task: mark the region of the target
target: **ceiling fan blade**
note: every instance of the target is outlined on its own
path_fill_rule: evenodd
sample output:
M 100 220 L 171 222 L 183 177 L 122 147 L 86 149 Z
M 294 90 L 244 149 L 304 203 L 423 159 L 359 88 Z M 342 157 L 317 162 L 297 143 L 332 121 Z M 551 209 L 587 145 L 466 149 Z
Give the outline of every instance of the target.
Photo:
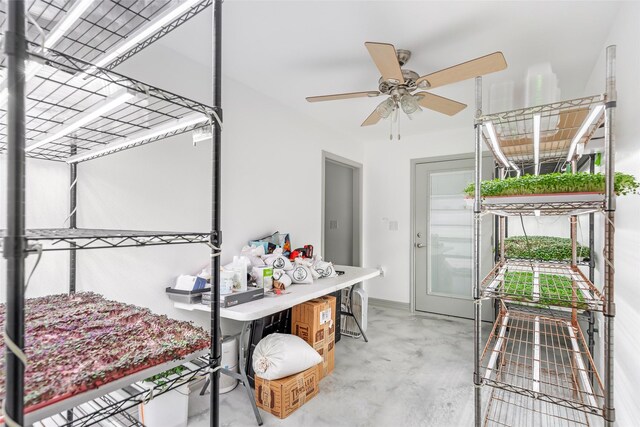
M 413 94 L 419 98 L 418 102 L 420 106 L 451 116 L 453 116 L 467 107 L 467 105 L 450 99 L 446 98 L 427 92 L 420 92 Z
M 433 88 L 453 83 L 483 75 L 503 70 L 507 68 L 507 64 L 502 52 L 494 52 L 494 53 L 465 62 L 421 77 L 416 82 L 420 88 L 421 82 L 425 81 L 429 84 L 424 88 Z
M 316 102 L 336 100 L 355 98 L 364 97 L 375 97 L 381 94 L 376 91 L 366 91 L 364 92 L 358 92 L 337 94 L 321 96 L 315 96 L 305 98 L 309 102 Z
M 379 70 L 384 80 L 393 80 L 400 84 L 404 84 L 404 80 L 398 59 L 396 51 L 393 45 L 385 43 L 365 42 L 365 45 L 369 52 L 375 64 Z
M 368 126 L 376 124 L 381 120 L 381 116 L 380 115 L 377 111 L 377 109 L 374 109 L 374 110 L 361 125 L 362 126 Z

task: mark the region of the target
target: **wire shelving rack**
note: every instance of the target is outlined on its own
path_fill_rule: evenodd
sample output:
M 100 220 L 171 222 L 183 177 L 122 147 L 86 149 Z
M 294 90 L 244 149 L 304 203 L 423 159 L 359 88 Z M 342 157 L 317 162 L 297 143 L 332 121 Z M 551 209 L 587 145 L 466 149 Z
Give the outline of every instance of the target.
M 606 53 L 606 88 L 604 94 L 500 113 L 482 115 L 482 77 L 476 77 L 475 174 L 473 247 L 474 263 L 473 285 L 474 301 L 474 401 L 476 426 L 527 426 L 550 425 L 574 426 L 593 425 L 599 418 L 609 427 L 615 422 L 613 383 L 613 333 L 615 316 L 613 254 L 615 200 L 614 183 L 614 117 L 616 105 L 615 74 L 615 46 L 608 46 Z M 496 197 L 482 197 L 480 193 L 482 148 L 483 141 L 493 153 L 499 178 L 505 178 L 510 169 L 519 175 L 523 170 L 554 171 L 553 164 L 570 164 L 573 174 L 579 169 L 580 145 L 589 143 L 599 128 L 604 128 L 605 194 L 583 193 Z M 524 216 L 569 216 L 573 255 L 570 262 L 552 262 L 505 258 L 506 218 Z M 594 257 L 589 260 L 589 278 L 579 268 L 577 244 L 577 215 L 590 214 L 590 251 L 594 254 L 594 213 L 604 214 L 604 282 L 600 289 L 594 285 Z M 487 214 L 496 215 L 496 265 L 484 279 L 480 276 L 481 220 Z M 604 319 L 603 369 L 601 376 L 592 355 L 594 312 L 601 312 Z M 481 304 L 494 298 L 499 308 L 494 327 L 484 347 L 481 335 Z M 578 317 L 586 315 L 589 320 L 589 345 L 585 340 Z M 483 391 L 489 388 L 488 403 L 483 405 Z M 590 156 L 592 174 L 594 170 L 594 157 Z
M 211 247 L 214 301 L 218 299 L 219 261 L 217 257 L 221 243 L 220 221 L 221 61 L 221 0 L 153 0 L 147 1 L 95 0 L 29 1 L 17 0 L 0 3 L 0 24 L 5 30 L 0 37 L 6 53 L 0 60 L 0 155 L 7 155 L 8 190 L 7 195 L 7 228 L 1 232 L 3 254 L 7 261 L 6 341 L 15 343 L 15 349 L 6 348 L 4 416 L 19 425 L 33 424 L 37 426 L 142 425 L 126 411 L 149 397 L 149 390 L 138 376 L 125 377 L 122 381 L 59 403 L 59 413 L 24 414 L 24 366 L 19 354 L 24 347 L 25 259 L 32 251 L 70 251 L 70 271 L 69 292 L 76 292 L 76 250 L 83 249 L 152 246 L 174 244 L 205 244 Z M 212 137 L 212 228 L 206 232 L 180 232 L 88 229 L 77 227 L 77 185 L 79 163 L 197 129 L 210 130 Z M 214 18 L 214 106 L 208 105 L 125 76 L 114 69 L 208 8 L 212 10 Z M 69 228 L 25 230 L 25 161 L 26 157 L 68 163 L 70 170 L 70 205 Z M 220 351 L 219 306 L 213 303 L 211 317 L 211 349 L 205 356 L 174 361 L 171 366 L 182 364 L 183 372 L 172 376 L 153 395 L 161 394 L 201 376 L 210 375 L 212 381 L 211 404 L 211 426 L 218 426 L 218 400 Z

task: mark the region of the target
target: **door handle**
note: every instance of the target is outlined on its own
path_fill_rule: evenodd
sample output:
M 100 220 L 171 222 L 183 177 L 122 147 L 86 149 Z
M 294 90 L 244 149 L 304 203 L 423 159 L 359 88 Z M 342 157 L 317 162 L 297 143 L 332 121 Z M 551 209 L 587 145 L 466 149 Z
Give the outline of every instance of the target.
M 417 248 L 424 248 L 425 246 L 425 244 L 421 243 L 416 243 L 415 246 Z

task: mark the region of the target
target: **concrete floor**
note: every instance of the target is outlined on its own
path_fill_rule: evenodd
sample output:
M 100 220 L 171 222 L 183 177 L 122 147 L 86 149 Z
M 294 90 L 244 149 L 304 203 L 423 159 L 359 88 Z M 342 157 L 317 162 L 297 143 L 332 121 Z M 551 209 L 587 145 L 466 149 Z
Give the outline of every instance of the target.
M 298 427 L 349 426 L 431 426 L 446 427 L 469 426 L 473 424 L 472 376 L 473 358 L 472 321 L 435 315 L 412 315 L 407 312 L 388 308 L 370 307 L 368 332 L 369 343 L 345 337 L 336 345 L 336 367 L 332 375 L 321 381 L 319 394 L 283 421 L 261 410 L 265 426 Z M 221 396 L 221 427 L 252 427 L 257 425 L 243 388 L 239 386 L 231 392 Z M 190 418 L 189 427 L 209 427 L 209 413 Z

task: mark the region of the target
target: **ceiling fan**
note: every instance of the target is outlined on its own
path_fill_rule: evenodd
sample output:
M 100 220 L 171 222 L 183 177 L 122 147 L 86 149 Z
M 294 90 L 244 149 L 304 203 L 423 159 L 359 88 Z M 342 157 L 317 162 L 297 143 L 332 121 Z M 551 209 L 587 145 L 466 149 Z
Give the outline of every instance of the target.
M 401 68 L 412 58 L 409 50 L 396 49 L 392 44 L 372 42 L 366 42 L 365 45 L 381 74 L 377 91 L 369 91 L 307 97 L 307 102 L 315 102 L 366 97 L 375 97 L 388 94 L 388 98 L 378 105 L 375 109 L 364 121 L 361 126 L 373 125 L 391 116 L 392 122 L 397 120 L 398 111 L 401 110 L 410 117 L 425 108 L 452 116 L 466 108 L 465 104 L 421 90 L 434 88 L 502 70 L 508 67 L 502 52 L 495 52 L 421 77 L 414 71 Z

